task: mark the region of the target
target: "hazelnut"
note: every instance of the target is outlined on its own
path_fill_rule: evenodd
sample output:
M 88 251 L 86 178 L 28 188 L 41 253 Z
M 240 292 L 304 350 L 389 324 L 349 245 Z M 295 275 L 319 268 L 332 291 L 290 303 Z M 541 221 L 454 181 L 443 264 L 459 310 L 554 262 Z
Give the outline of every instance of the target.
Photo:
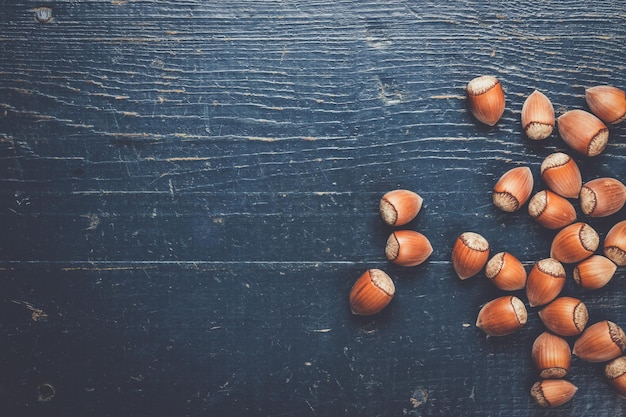
M 433 249 L 428 239 L 422 234 L 418 232 L 410 230 L 399 230 L 392 233 L 389 237 L 386 244 L 385 253 L 388 260 L 396 264 L 409 267 L 418 265 L 424 262 L 432 254 Z
M 566 227 L 559 231 L 552 241 L 550 255 L 553 258 L 564 263 L 577 263 L 589 257 L 595 252 L 599 245 L 600 240 L 597 232 L 592 227 L 585 223 L 581 222 L 577 222 Z
M 538 405 L 547 408 L 554 408 L 564 404 L 571 400 L 575 394 L 578 388 L 570 382 L 562 379 L 547 379 L 535 383 L 531 389 L 531 396 Z
M 586 89 L 585 93 L 586 101 L 592 113 L 604 122 L 608 124 L 618 124 L 626 119 L 626 92 L 616 87 L 605 85 L 601 86 L 597 86 Z
M 609 131 L 602 121 L 592 114 L 583 110 L 571 110 L 566 112 L 558 118 L 558 130 L 562 139 L 568 146 L 584 155 L 591 157 L 596 156 L 603 152 L 608 142 Z
M 577 198 L 579 194 L 582 184 L 582 177 L 578 166 L 574 160 L 567 154 L 560 152 L 556 152 L 547 156 L 542 163 L 540 169 L 541 177 L 550 190 L 566 198 Z
M 626 186 L 618 180 L 613 178 L 597 178 L 586 183 L 582 186 L 579 197 L 582 211 L 586 215 L 593 217 L 603 217 L 611 215 L 619 211 L 626 203 Z
M 542 140 L 551 135 L 555 125 L 555 114 L 553 106 L 550 100 L 541 92 L 534 90 L 525 101 L 522 108 L 521 115 L 522 128 L 528 137 L 533 140 Z
M 415 218 L 421 209 L 423 202 L 422 197 L 418 194 L 408 190 L 398 189 L 386 193 L 381 199 L 379 206 L 379 210 L 382 218 L 385 223 L 391 226 L 401 226 L 406 224 Z
M 626 266 L 626 220 L 623 220 L 614 225 L 609 231 L 605 237 L 603 246 L 603 250 L 606 257 L 610 259 L 618 266 Z
M 617 394 L 621 397 L 626 399 L 626 356 L 621 356 L 610 361 L 606 364 L 604 369 L 604 373 L 610 385 Z
M 484 237 L 477 233 L 473 232 L 463 232 L 456 240 L 452 252 L 452 263 L 455 271 L 460 279 L 464 280 L 478 274 L 488 261 L 490 250 L 489 243 Z
M 515 256 L 507 252 L 500 252 L 492 257 L 487 263 L 485 269 L 485 276 L 497 287 L 503 290 L 508 291 L 520 290 L 525 287 L 527 275 L 523 265 Z
M 546 258 L 536 262 L 531 269 L 528 275 L 526 286 L 526 293 L 530 307 L 543 305 L 548 303 L 557 297 L 563 289 L 566 279 L 566 273 L 562 264 L 558 261 L 552 258 Z
M 615 273 L 617 268 L 617 265 L 607 258 L 600 255 L 592 255 L 592 256 L 584 260 L 577 264 L 573 271 L 573 277 L 575 281 L 581 288 L 593 290 L 594 289 L 598 289 L 606 285 L 611 280 Z
M 576 219 L 576 212 L 574 207 L 568 200 L 549 190 L 543 190 L 534 195 L 529 201 L 528 210 L 530 216 L 538 223 L 544 227 L 550 229 L 559 229 L 573 223 Z
M 585 304 L 581 300 L 571 297 L 558 297 L 540 310 L 538 314 L 541 320 L 548 330 L 560 336 L 575 336 L 580 334 L 584 329 L 588 321 L 588 311 Z
M 476 323 L 477 327 L 490 336 L 504 336 L 512 333 L 522 328 L 527 323 L 527 311 L 522 301 L 518 298 L 514 296 L 502 296 L 491 301 L 485 304 L 479 312 Z
M 349 300 L 352 313 L 356 315 L 373 315 L 379 312 L 387 306 L 392 299 L 395 293 L 395 286 L 392 280 L 384 271 L 377 269 L 369 269 L 360 276 L 354 284 L 350 292 Z
M 608 320 L 604 320 L 590 326 L 579 336 L 574 345 L 572 353 L 581 359 L 590 362 L 605 362 L 611 360 L 620 356 L 626 347 L 626 336 L 620 326 Z
M 532 348 L 532 359 L 539 373 L 541 378 L 549 379 L 562 378 L 566 376 L 570 370 L 571 360 L 571 352 L 570 347 L 566 340 L 549 332 L 544 332 L 535 339 Z
M 533 179 L 531 170 L 527 167 L 516 167 L 504 173 L 494 186 L 493 193 L 493 201 L 496 206 L 502 210 L 508 212 L 513 212 L 519 209 L 529 199 L 533 186 Z
M 494 76 L 480 76 L 470 81 L 467 85 L 466 89 L 469 108 L 472 114 L 481 122 L 490 126 L 494 126 L 499 120 L 503 114 L 505 109 L 505 101 L 504 92 L 500 83 Z

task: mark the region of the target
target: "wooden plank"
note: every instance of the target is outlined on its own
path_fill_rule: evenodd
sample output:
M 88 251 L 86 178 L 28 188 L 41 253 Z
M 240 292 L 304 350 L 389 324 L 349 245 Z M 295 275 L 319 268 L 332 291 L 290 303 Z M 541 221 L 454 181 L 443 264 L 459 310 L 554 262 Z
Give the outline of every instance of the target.
M 558 113 L 584 107 L 584 88 L 600 83 L 626 88 L 624 65 L 626 5 L 615 2 L 556 1 L 532 5 L 510 2 L 293 1 L 65 1 L 2 4 L 0 22 L 0 324 L 6 336 L 0 347 L 0 406 L 12 415 L 249 416 L 546 415 L 527 395 L 536 376 L 529 358 L 532 341 L 543 329 L 533 308 L 526 328 L 505 338 L 487 338 L 473 326 L 480 306 L 500 294 L 482 276 L 463 282 L 456 278 L 449 259 L 453 241 L 461 231 L 476 230 L 488 237 L 494 251 L 509 250 L 528 267 L 548 254 L 553 231 L 541 230 L 524 211 L 508 215 L 491 205 L 491 190 L 499 175 L 514 166 L 528 165 L 535 176 L 534 192 L 545 188 L 538 175 L 542 159 L 553 151 L 570 151 L 556 134 L 537 144 L 523 137 L 519 124 L 522 101 L 536 88 L 550 97 Z M 426 233 L 435 248 L 429 262 L 416 268 L 399 268 L 385 262 L 383 248 L 389 231 L 376 212 L 381 194 L 400 187 L 418 191 L 426 201 L 421 215 L 406 227 Z M 626 415 L 626 405 L 606 386 L 600 365 L 574 359 L 570 380 L 580 388 L 573 401 L 554 412 L 559 415 Z M 397 295 L 388 309 L 372 319 L 350 315 L 346 297 L 354 280 L 369 266 L 386 269 L 397 283 Z M 493 129 L 478 125 L 465 108 L 464 87 L 469 79 L 484 73 L 495 74 L 505 87 L 508 105 L 501 121 Z M 608 286 L 592 293 L 575 287 L 569 264 L 566 294 L 582 298 L 589 307 L 592 322 L 607 318 L 626 326 L 622 288 L 626 271 L 621 267 Z M 606 175 L 626 181 L 624 124 L 610 128 L 610 143 L 603 155 L 590 159 L 573 154 L 587 180 Z M 604 237 L 610 226 L 626 217 L 624 209 L 607 219 L 586 219 Z
M 18 382 L 6 392 L 20 405 L 43 407 L 32 400 L 39 384 L 49 383 L 59 391 L 54 406 L 90 414 L 126 412 L 135 415 L 170 415 L 210 413 L 234 413 L 272 415 L 398 414 L 408 412 L 442 415 L 472 410 L 480 415 L 495 410 L 527 414 L 539 413 L 526 394 L 534 379 L 529 354 L 532 340 L 543 330 L 535 311 L 530 314 L 528 326 L 516 334 L 502 338 L 487 338 L 473 325 L 479 306 L 499 293 L 482 277 L 468 283 L 450 279 L 449 265 L 435 261 L 410 272 L 392 269 L 399 291 L 390 308 L 378 317 L 359 319 L 348 314 L 347 293 L 354 278 L 360 274 L 363 264 L 293 263 L 256 265 L 252 277 L 250 265 L 198 263 L 164 265 L 160 263 L 76 264 L 69 268 L 52 265 L 19 266 L 7 274 L 12 283 L 0 313 L 10 324 L 8 349 L 4 353 L 7 376 Z M 573 415 L 592 407 L 619 408 L 622 401 L 610 392 L 598 374 L 600 367 L 574 359 L 571 380 L 581 387 L 580 399 L 564 408 Z M 567 294 L 579 296 L 587 303 L 592 320 L 622 317 L 623 297 L 619 290 L 625 278 L 623 273 L 605 288 L 592 294 L 579 291 L 569 281 Z

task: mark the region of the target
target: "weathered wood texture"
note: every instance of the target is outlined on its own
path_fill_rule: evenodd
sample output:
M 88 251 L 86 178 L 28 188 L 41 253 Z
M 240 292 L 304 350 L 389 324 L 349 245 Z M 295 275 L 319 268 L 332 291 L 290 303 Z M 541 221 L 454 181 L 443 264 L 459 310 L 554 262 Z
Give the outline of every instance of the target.
M 531 401 L 528 390 L 537 377 L 530 360 L 530 346 L 543 328 L 533 308 L 526 327 L 510 337 L 488 338 L 473 326 L 480 306 L 500 294 L 481 276 L 461 283 L 449 263 L 452 241 L 464 230 L 475 230 L 489 238 L 494 252 L 509 250 L 527 265 L 547 256 L 553 232 L 540 229 L 525 212 L 505 214 L 492 207 L 490 191 L 498 177 L 512 166 L 529 165 L 535 176 L 535 192 L 544 187 L 537 172 L 544 157 L 555 150 L 571 152 L 556 134 L 536 144 L 523 137 L 518 123 L 523 99 L 536 88 L 550 97 L 558 113 L 584 107 L 584 87 L 608 83 L 625 89 L 626 4 L 616 1 L 487 2 L 355 1 L 0 1 L 0 357 L 0 408 L 12 416 L 455 416 L 547 416 Z M 425 198 L 425 210 L 408 226 L 429 236 L 435 251 L 426 265 L 405 269 L 387 264 L 382 248 L 390 231 L 380 220 L 376 209 L 381 194 L 398 186 L 419 192 Z M 574 400 L 548 415 L 626 415 L 626 403 L 611 392 L 602 375 L 602 366 L 574 359 L 570 380 L 580 388 Z M 374 318 L 360 319 L 350 315 L 346 297 L 354 280 L 369 266 L 386 269 L 395 280 L 398 294 L 388 309 Z M 465 109 L 464 85 L 480 74 L 495 74 L 505 86 L 508 108 L 495 128 L 480 126 Z M 626 273 L 621 267 L 607 287 L 593 292 L 579 290 L 570 278 L 564 292 L 584 299 L 594 322 L 605 318 L 626 326 Z M 574 154 L 586 180 L 605 175 L 626 180 L 625 126 L 610 127 L 610 143 L 603 155 L 590 159 Z M 606 219 L 587 219 L 603 236 L 611 225 L 626 217 L 624 209 Z

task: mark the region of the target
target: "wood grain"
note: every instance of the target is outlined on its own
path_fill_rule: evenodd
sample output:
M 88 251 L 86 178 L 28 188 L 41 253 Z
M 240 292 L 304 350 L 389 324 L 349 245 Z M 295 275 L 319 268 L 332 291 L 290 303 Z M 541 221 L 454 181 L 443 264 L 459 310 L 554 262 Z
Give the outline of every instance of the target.
M 527 394 L 536 377 L 530 362 L 530 345 L 543 328 L 534 309 L 524 330 L 503 338 L 487 338 L 473 326 L 480 306 L 500 294 L 482 276 L 461 283 L 448 262 L 453 240 L 463 231 L 474 230 L 486 235 L 495 251 L 510 250 L 528 266 L 547 255 L 554 232 L 541 229 L 524 211 L 506 215 L 491 205 L 491 190 L 498 177 L 513 166 L 528 165 L 535 176 L 535 192 L 544 188 L 538 173 L 542 158 L 555 151 L 570 151 L 556 133 L 541 143 L 525 139 L 519 125 L 522 102 L 536 88 L 551 98 L 557 114 L 585 106 L 584 88 L 602 83 L 625 88 L 626 5 L 618 2 L 580 1 L 519 2 L 315 1 L 58 1 L 0 2 L 0 290 L 1 364 L 0 405 L 13 415 L 246 416 L 451 416 L 545 416 Z M 435 250 L 426 265 L 405 269 L 387 264 L 382 247 L 389 233 L 376 212 L 380 195 L 393 188 L 409 188 L 424 196 L 424 210 L 408 227 L 428 235 Z M 555 415 L 626 415 L 625 403 L 609 390 L 600 367 L 574 359 L 571 380 L 580 388 L 574 400 L 555 411 Z M 386 269 L 397 283 L 397 296 L 387 310 L 372 319 L 351 317 L 346 298 L 352 283 L 368 266 Z M 483 74 L 497 75 L 506 90 L 507 106 L 502 120 L 492 129 L 479 125 L 466 110 L 464 86 L 471 78 Z M 626 271 L 621 267 L 607 287 L 594 292 L 582 292 L 570 279 L 564 292 L 585 300 L 593 321 L 609 319 L 626 326 L 622 288 Z M 622 125 L 610 128 L 610 144 L 602 155 L 589 159 L 572 153 L 587 180 L 608 175 L 626 182 L 626 133 Z M 624 209 L 606 219 L 586 219 L 603 237 L 611 225 L 626 217 Z

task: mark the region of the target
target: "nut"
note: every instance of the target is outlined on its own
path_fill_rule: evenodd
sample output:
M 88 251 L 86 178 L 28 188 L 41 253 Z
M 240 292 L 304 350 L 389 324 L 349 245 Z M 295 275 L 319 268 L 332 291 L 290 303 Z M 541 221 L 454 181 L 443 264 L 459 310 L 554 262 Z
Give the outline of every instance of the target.
M 626 219 L 614 225 L 609 231 L 605 237 L 603 246 L 603 250 L 606 257 L 610 259 L 618 266 L 626 266 Z
M 604 372 L 609 384 L 619 396 L 626 399 L 626 356 L 621 356 L 612 360 L 605 365 Z
M 558 379 L 548 379 L 534 383 L 531 389 L 531 396 L 539 406 L 550 408 L 554 408 L 564 404 L 571 400 L 575 394 L 578 388 L 569 381 Z
M 542 163 L 540 170 L 542 179 L 551 190 L 565 198 L 577 198 L 579 194 L 582 184 L 582 177 L 578 166 L 574 160 L 567 154 L 560 152 L 556 152 L 547 156 Z
M 467 85 L 467 96 L 469 108 L 474 117 L 481 122 L 490 126 L 494 126 L 499 120 L 503 114 L 505 109 L 505 99 L 504 92 L 500 83 L 494 76 L 480 76 L 470 81 Z
M 544 325 L 552 332 L 561 336 L 575 336 L 580 334 L 584 329 L 588 321 L 588 311 L 585 304 L 581 300 L 571 297 L 558 297 L 540 310 L 538 314 Z
M 626 92 L 616 87 L 604 85 L 589 88 L 585 90 L 586 101 L 592 113 L 604 122 L 608 124 L 618 124 L 626 119 Z
M 579 263 L 573 270 L 573 277 L 576 283 L 581 287 L 585 289 L 598 289 L 606 285 L 613 277 L 617 269 L 617 265 L 609 259 L 600 255 L 593 255 Z
M 551 247 L 550 256 L 559 261 L 565 263 L 576 263 L 581 261 L 592 255 L 598 247 L 600 242 L 598 233 L 592 227 L 585 223 L 581 222 L 577 222 L 566 227 L 557 233 L 552 242 Z
M 491 301 L 484 305 L 479 312 L 476 323 L 476 326 L 490 336 L 504 336 L 512 333 L 522 328 L 527 323 L 527 311 L 522 301 L 518 298 L 514 296 L 502 296 Z
M 590 362 L 605 362 L 611 360 L 620 356 L 626 347 L 626 336 L 620 326 L 608 320 L 604 320 L 588 327 L 579 337 L 576 341 L 573 348 L 573 354 L 583 360 Z
M 508 212 L 513 212 L 519 209 L 529 199 L 533 186 L 533 179 L 531 170 L 527 167 L 516 167 L 504 173 L 494 186 L 493 195 L 493 201 L 496 206 L 502 210 Z
M 617 212 L 626 204 L 626 186 L 617 179 L 605 177 L 592 180 L 583 185 L 580 192 L 580 203 L 583 213 L 592 217 L 603 217 L 608 216 Z
M 558 118 L 558 130 L 562 139 L 568 146 L 584 155 L 591 157 L 596 156 L 603 152 L 608 142 L 609 131 L 602 121 L 592 114 L 583 110 L 577 109 L 566 112 Z
M 566 340 L 549 332 L 544 332 L 535 339 L 532 348 L 532 359 L 537 369 L 540 373 L 540 378 L 552 379 L 565 377 L 569 373 L 571 362 L 571 353 L 569 345 Z
M 533 266 L 528 275 L 526 286 L 526 293 L 530 307 L 543 305 L 548 303 L 556 298 L 560 293 L 565 285 L 566 277 L 566 273 L 562 264 L 558 261 L 552 258 L 546 258 L 536 262 Z
M 406 224 L 415 218 L 421 209 L 423 202 L 423 198 L 418 194 L 409 190 L 399 189 L 386 193 L 381 199 L 379 206 L 379 210 L 382 218 L 385 223 L 391 226 L 400 226 Z
M 388 260 L 396 264 L 409 267 L 418 265 L 424 262 L 432 254 L 433 249 L 429 240 L 422 234 L 418 232 L 410 230 L 399 230 L 392 233 L 389 237 L 386 244 L 385 253 Z
M 533 140 L 541 140 L 547 138 L 553 131 L 555 124 L 555 114 L 553 106 L 550 100 L 541 92 L 535 90 L 525 101 L 522 108 L 521 115 L 522 128 L 528 137 Z
M 457 238 L 452 251 L 452 263 L 455 271 L 460 279 L 464 280 L 477 274 L 484 267 L 488 260 L 490 252 L 489 242 L 484 237 L 477 233 L 473 232 L 464 232 Z
M 559 229 L 573 223 L 576 219 L 576 212 L 574 207 L 568 200 L 549 190 L 543 190 L 534 195 L 529 201 L 528 210 L 530 216 L 538 223 L 544 227 L 550 229 Z
M 523 265 L 516 257 L 507 252 L 500 252 L 492 257 L 487 263 L 485 269 L 485 276 L 497 287 L 503 290 L 508 291 L 520 290 L 525 287 L 527 275 Z
M 392 280 L 384 271 L 377 269 L 369 269 L 359 277 L 351 289 L 349 298 L 351 311 L 356 315 L 372 315 L 378 313 L 387 306 L 392 299 L 395 293 L 395 286 Z

